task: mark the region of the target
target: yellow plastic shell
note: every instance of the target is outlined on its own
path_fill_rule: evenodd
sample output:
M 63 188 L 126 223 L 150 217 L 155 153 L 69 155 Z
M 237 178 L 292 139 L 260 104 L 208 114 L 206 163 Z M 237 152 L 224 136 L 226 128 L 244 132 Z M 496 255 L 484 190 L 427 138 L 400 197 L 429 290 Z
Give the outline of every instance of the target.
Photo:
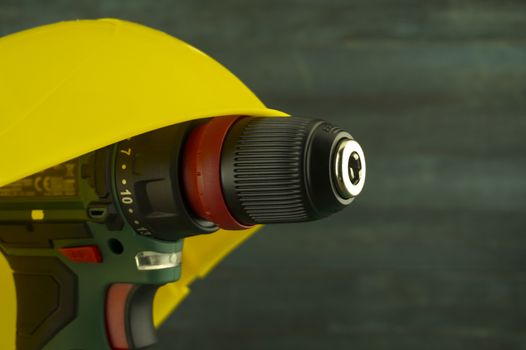
M 269 109 L 241 82 L 220 64 L 193 47 L 162 32 L 139 25 L 115 19 L 64 22 L 36 28 L 0 38 L 0 186 L 120 140 L 169 125 L 199 118 L 226 115 L 277 116 L 285 113 Z M 181 280 L 160 289 L 154 302 L 154 316 L 157 326 L 165 319 L 188 293 L 188 285 L 195 279 L 203 276 L 219 261 L 257 229 L 233 232 L 221 231 L 213 234 L 186 239 L 183 254 L 183 274 Z M 16 308 L 14 285 L 8 265 L 0 253 L 0 349 L 14 349 Z

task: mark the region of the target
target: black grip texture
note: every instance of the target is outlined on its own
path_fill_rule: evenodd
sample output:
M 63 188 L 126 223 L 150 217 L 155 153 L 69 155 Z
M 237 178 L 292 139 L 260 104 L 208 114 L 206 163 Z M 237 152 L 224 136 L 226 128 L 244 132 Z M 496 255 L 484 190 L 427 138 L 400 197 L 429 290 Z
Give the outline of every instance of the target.
M 36 257 L 5 255 L 12 269 L 16 288 L 17 302 L 17 327 L 16 344 L 17 350 L 34 350 L 41 349 L 62 329 L 77 316 L 77 277 L 70 269 L 57 258 L 51 257 Z
M 339 128 L 321 120 L 295 117 L 291 118 L 244 117 L 231 128 L 223 145 L 221 156 L 221 180 L 225 199 L 233 216 L 243 224 L 287 223 L 314 220 L 333 214 L 349 204 L 352 199 L 347 200 L 340 197 L 333 181 L 335 166 L 334 161 L 338 144 L 345 139 L 352 139 L 351 135 Z
M 306 186 L 305 166 L 307 141 L 315 125 L 321 123 L 316 120 L 300 118 L 267 118 L 249 117 L 243 119 L 234 125 L 224 143 L 222 155 L 222 182 L 227 203 L 240 221 L 247 224 L 266 223 L 298 222 L 307 220 L 311 214 Z

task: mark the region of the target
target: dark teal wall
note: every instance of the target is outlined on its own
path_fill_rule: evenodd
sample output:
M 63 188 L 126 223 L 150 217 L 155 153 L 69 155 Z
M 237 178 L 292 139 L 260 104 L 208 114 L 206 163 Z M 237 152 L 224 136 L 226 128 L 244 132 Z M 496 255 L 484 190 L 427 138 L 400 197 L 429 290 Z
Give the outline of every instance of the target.
M 41 24 L 76 18 L 117 17 L 144 23 L 184 39 L 212 55 L 244 80 L 268 105 L 298 115 L 322 117 L 349 129 L 365 148 L 368 162 L 368 178 L 364 194 L 347 210 L 327 220 L 308 224 L 268 227 L 221 264 L 207 279 L 194 285 L 192 294 L 161 330 L 161 343 L 154 349 L 313 349 L 526 349 L 526 2 L 519 0 L 455 1 L 379 0 L 137 1 L 74 1 L 0 0 L 0 35 Z

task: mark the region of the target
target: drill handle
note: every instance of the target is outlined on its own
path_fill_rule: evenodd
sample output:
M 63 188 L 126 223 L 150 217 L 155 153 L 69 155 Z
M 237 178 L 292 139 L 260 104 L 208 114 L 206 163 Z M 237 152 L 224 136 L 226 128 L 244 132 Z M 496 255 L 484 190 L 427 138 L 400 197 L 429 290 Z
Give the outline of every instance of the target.
M 109 285 L 105 282 L 83 279 L 81 275 L 75 274 L 60 258 L 51 256 L 30 256 L 6 255 L 13 272 L 17 298 L 17 350 L 64 349 L 102 350 L 107 349 L 142 349 L 153 344 L 157 341 L 153 322 L 152 307 L 154 298 L 158 285 L 145 285 L 122 283 Z

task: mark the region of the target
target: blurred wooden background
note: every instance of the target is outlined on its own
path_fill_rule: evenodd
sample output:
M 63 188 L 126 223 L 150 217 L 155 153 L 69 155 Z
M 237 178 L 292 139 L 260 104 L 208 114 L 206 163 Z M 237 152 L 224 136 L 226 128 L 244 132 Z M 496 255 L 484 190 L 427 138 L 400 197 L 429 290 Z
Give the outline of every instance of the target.
M 75 18 L 117 17 L 156 27 L 189 42 L 223 63 L 252 88 L 269 106 L 297 115 L 325 118 L 350 130 L 365 148 L 368 165 L 366 190 L 347 211 L 316 223 L 267 227 L 222 263 L 208 278 L 193 285 L 193 293 L 160 330 L 161 342 L 153 349 L 372 349 L 526 349 L 526 2 L 519 0 L 451 1 L 425 0 L 258 0 L 254 1 L 212 0 L 158 1 L 136 0 L 88 0 L 74 1 L 0 0 L 0 35 L 46 23 Z

